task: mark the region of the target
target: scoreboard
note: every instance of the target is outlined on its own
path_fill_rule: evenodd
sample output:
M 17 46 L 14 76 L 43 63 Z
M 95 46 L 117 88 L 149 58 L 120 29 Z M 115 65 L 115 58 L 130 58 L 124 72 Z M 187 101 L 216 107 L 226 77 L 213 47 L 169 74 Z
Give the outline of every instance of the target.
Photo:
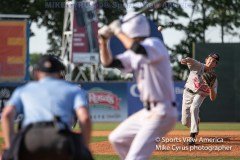
M 29 79 L 28 69 L 29 59 L 28 51 L 29 27 L 27 20 L 0 20 L 0 83 L 7 82 L 21 82 Z

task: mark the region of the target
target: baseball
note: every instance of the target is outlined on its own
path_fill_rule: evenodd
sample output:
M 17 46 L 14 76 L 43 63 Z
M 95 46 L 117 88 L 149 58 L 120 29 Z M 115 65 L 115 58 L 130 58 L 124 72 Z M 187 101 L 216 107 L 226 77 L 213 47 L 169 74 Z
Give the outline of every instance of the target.
M 162 31 L 163 27 L 162 26 L 158 26 L 157 30 L 158 28 L 158 31 Z

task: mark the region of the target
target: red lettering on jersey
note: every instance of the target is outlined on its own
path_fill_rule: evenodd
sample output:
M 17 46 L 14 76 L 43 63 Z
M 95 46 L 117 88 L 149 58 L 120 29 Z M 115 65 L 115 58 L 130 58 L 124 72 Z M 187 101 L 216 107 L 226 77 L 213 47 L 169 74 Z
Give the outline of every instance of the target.
M 203 83 L 203 84 L 199 82 L 198 76 L 197 78 L 196 76 L 193 80 L 194 85 L 195 89 L 206 93 L 210 93 L 210 88 L 206 85 L 208 84 Z

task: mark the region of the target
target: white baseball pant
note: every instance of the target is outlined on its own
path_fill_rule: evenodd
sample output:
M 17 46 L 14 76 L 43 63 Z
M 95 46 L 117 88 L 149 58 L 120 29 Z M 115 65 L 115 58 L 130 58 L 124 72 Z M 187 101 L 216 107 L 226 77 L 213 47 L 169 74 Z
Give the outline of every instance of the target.
M 177 111 L 176 107 L 174 107 L 160 103 L 155 106 L 151 105 L 151 110 L 142 109 L 136 113 L 131 116 L 120 124 L 109 136 L 109 140 L 118 154 L 122 160 L 146 160 L 149 158 L 156 147 L 155 139 L 159 137 L 160 139 L 168 132 L 173 128 L 177 120 Z
M 182 109 L 182 120 L 181 118 L 182 125 L 184 125 L 190 128 L 190 133 L 198 133 L 199 131 L 198 127 L 199 115 L 199 109 L 205 98 L 205 96 L 201 96 L 200 94 L 194 94 L 187 92 L 189 91 L 184 90 L 183 96 Z

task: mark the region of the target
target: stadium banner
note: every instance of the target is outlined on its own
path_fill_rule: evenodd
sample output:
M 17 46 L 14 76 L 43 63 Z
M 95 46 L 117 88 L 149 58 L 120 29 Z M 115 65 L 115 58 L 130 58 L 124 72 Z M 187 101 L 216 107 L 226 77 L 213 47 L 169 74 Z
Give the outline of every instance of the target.
M 91 118 L 93 122 L 118 122 L 122 121 L 127 118 L 128 114 L 127 95 L 127 83 L 83 83 L 82 86 L 88 93 L 89 101 L 89 107 Z
M 92 63 L 96 64 L 99 63 L 98 44 L 98 37 L 97 39 L 98 33 L 98 29 L 97 22 L 98 24 L 97 16 L 96 5 L 95 3 L 87 2 L 78 2 L 78 3 L 74 9 L 73 23 L 72 44 L 72 54 L 70 59 L 72 63 L 78 64 L 85 63 Z
M 116 82 L 104 83 L 98 82 L 100 83 L 82 83 L 82 88 L 88 92 L 89 103 L 89 107 L 91 118 L 93 122 L 121 122 L 129 116 L 143 108 L 142 103 L 139 98 L 139 93 L 135 82 Z M 0 114 L 7 101 L 10 97 L 15 89 L 19 86 L 23 85 L 24 83 L 7 83 L 5 84 L 0 84 L 0 101 L 1 103 Z M 179 119 L 181 118 L 181 113 L 182 95 L 184 87 L 184 82 L 178 81 L 180 82 L 175 82 L 175 88 L 177 107 L 178 111 Z
M 0 57 L 1 55 L 0 62 L 0 83 L 7 82 L 19 82 L 27 80 L 29 80 L 28 67 L 29 62 L 28 51 L 29 25 L 27 21 L 28 20 L 0 20 Z

